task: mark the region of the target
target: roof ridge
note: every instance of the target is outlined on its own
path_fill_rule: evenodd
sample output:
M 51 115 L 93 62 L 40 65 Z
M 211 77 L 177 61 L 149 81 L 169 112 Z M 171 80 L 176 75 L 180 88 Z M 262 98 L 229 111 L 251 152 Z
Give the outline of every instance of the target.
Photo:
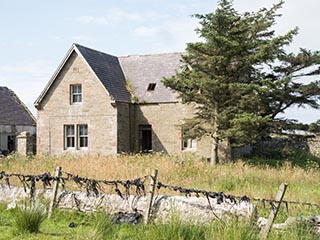
M 99 50 L 98 50 L 88 47 L 81 45 L 77 43 L 73 43 L 74 46 L 78 48 L 79 47 L 80 47 L 93 51 L 107 55 L 113 57 L 118 58 L 118 57 L 112 54 L 106 53 L 107 52 L 103 52 Z
M 168 55 L 177 54 L 181 54 L 184 52 L 182 51 L 180 52 L 170 52 L 158 53 L 142 54 L 131 54 L 133 55 L 129 54 L 129 55 L 118 56 L 118 58 L 125 58 L 135 56 L 148 56 L 163 55 Z
M 122 58 L 134 56 L 149 56 L 162 55 L 177 54 L 181 54 L 186 51 L 177 51 L 171 52 L 155 53 L 139 54 L 134 54 L 122 55 L 118 56 L 104 52 L 88 47 L 82 45 L 77 43 L 73 43 L 74 46 L 79 47 L 85 48 L 89 50 L 93 51 L 107 55 L 118 58 Z

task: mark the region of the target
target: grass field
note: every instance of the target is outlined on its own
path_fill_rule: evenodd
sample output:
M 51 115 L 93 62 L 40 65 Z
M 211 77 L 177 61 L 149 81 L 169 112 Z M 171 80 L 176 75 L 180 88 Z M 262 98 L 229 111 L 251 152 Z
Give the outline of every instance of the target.
M 15 155 L 0 160 L 0 170 L 9 173 L 34 174 L 41 174 L 48 171 L 54 174 L 55 166 L 61 166 L 63 171 L 84 177 L 99 179 L 114 180 L 118 179 L 125 180 L 140 177 L 151 174 L 154 168 L 159 170 L 158 180 L 164 183 L 188 188 L 203 189 L 209 191 L 222 192 L 239 196 L 246 195 L 250 198 L 259 198 L 274 199 L 278 188 L 282 182 L 287 182 L 289 186 L 284 200 L 304 202 L 320 203 L 320 162 L 318 158 L 304 154 L 296 155 L 286 159 L 263 159 L 257 158 L 238 161 L 231 163 L 212 166 L 203 160 L 191 155 L 187 156 L 164 156 L 157 154 L 149 155 L 120 155 L 116 157 L 94 156 L 84 156 L 80 157 L 66 156 L 57 158 L 32 156 L 26 157 Z M 242 223 L 237 227 L 219 227 L 214 224 L 203 226 L 190 226 L 174 221 L 170 225 L 132 226 L 113 226 L 111 232 L 102 238 L 96 237 L 99 235 L 94 228 L 97 224 L 92 224 L 94 217 L 72 212 L 57 212 L 53 219 L 46 220 L 40 229 L 41 233 L 26 235 L 26 239 L 95 239 L 141 239 L 153 239 L 152 236 L 159 236 L 155 239 L 208 239 L 216 233 L 216 239 L 258 239 L 257 231 L 246 223 Z M 282 222 L 289 216 L 312 216 L 320 214 L 320 209 L 296 205 L 289 205 L 289 215 L 283 208 L 276 221 Z M 1 239 L 9 239 L 19 235 L 15 235 L 10 211 L 5 211 L 3 206 L 0 221 Z M 272 232 L 272 239 L 313 239 L 313 235 L 305 232 L 303 226 L 295 235 L 303 234 L 304 238 L 296 238 L 288 231 L 281 233 Z M 76 228 L 72 229 L 67 227 L 70 221 L 84 222 Z M 259 213 L 264 217 L 268 216 L 269 209 L 264 209 L 259 206 Z M 173 192 L 166 192 L 161 190 L 160 194 L 177 194 Z M 13 185 L 21 186 L 18 180 Z M 170 234 L 179 234 L 172 236 L 175 238 L 169 238 Z M 161 235 L 162 232 L 169 235 Z M 167 233 L 164 229 L 169 229 Z

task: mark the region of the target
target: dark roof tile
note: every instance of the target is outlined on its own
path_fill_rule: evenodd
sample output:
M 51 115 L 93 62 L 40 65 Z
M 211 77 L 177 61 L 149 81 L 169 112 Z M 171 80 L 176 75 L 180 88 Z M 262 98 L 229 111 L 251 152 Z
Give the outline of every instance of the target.
M 0 125 L 10 125 L 31 126 L 35 126 L 36 124 L 33 117 L 27 108 L 20 100 L 13 91 L 9 89 L 6 87 L 0 87 Z
M 111 96 L 117 101 L 129 102 L 131 101 L 131 97 L 126 87 L 125 77 L 121 68 L 118 58 L 114 56 L 101 52 L 76 44 L 75 45 L 95 73 L 96 75 L 103 84 Z

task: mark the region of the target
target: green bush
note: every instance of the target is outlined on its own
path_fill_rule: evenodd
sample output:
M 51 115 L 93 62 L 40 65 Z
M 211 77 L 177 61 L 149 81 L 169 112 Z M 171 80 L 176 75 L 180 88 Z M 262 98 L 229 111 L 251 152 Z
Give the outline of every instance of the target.
M 18 233 L 35 233 L 39 232 L 39 230 L 41 223 L 45 220 L 46 216 L 46 211 L 45 206 L 38 202 L 34 202 L 30 203 L 24 203 L 23 205 L 19 205 L 16 209 L 13 214 L 14 221 L 14 225 Z

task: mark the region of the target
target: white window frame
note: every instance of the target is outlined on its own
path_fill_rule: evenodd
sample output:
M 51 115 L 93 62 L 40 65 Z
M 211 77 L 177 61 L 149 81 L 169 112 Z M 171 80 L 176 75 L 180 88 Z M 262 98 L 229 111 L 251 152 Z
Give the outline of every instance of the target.
M 77 127 L 77 148 L 79 149 L 88 148 L 88 125 L 86 124 L 78 124 Z M 86 127 L 85 128 L 86 133 L 81 134 L 80 128 L 82 127 Z M 81 146 L 81 139 L 85 139 L 85 144 L 86 142 L 85 146 Z
M 71 124 L 68 124 L 64 125 L 64 148 L 67 149 L 74 149 L 75 147 L 76 141 L 76 137 L 75 126 Z M 69 142 L 68 139 L 73 139 L 73 146 L 69 146 Z M 73 128 L 73 134 L 69 134 L 68 132 L 68 128 Z
M 70 103 L 73 104 L 78 104 L 82 103 L 82 85 L 80 84 L 71 84 L 70 87 Z
M 88 147 L 88 125 L 86 124 L 65 124 L 64 127 L 64 148 L 65 150 L 72 149 L 78 149 L 76 150 L 87 149 Z M 68 146 L 69 142 L 68 140 L 69 138 L 73 138 L 73 146 Z M 69 134 L 68 136 L 68 128 L 71 127 L 73 128 L 73 134 Z M 85 127 L 86 128 L 84 133 L 81 133 L 80 129 L 81 127 Z M 85 139 L 85 145 L 83 146 L 81 146 L 81 139 Z
M 181 133 L 182 145 L 182 150 L 185 151 L 196 151 L 197 149 L 197 140 L 192 138 L 187 138 L 185 137 L 185 133 L 186 129 L 182 129 Z

